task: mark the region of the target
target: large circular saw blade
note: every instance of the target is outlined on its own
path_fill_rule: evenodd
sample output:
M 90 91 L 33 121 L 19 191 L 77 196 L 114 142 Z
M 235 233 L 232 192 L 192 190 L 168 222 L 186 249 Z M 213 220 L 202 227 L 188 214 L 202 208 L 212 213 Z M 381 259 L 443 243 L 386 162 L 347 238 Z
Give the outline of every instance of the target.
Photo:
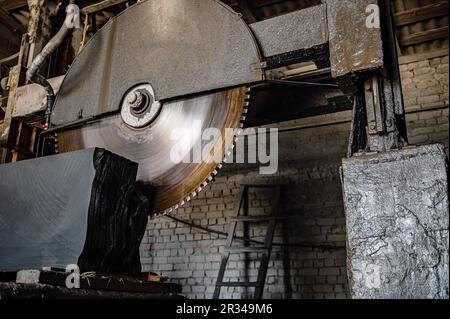
M 139 2 L 109 21 L 89 42 L 75 60 L 65 78 L 57 97 L 51 117 L 52 127 L 58 131 L 59 152 L 68 152 L 93 147 L 103 148 L 139 163 L 138 181 L 153 190 L 155 209 L 157 213 L 170 211 L 194 196 L 215 174 L 220 161 L 205 160 L 188 163 L 174 161 L 171 154 L 181 141 L 172 138 L 184 128 L 185 135 L 191 135 L 190 147 L 183 151 L 198 153 L 198 139 L 202 137 L 193 132 L 200 124 L 202 132 L 206 127 L 221 130 L 222 138 L 201 142 L 201 151 L 205 152 L 205 148 L 228 150 L 233 145 L 233 139 L 223 139 L 227 128 L 240 129 L 247 96 L 246 84 L 263 81 L 263 74 L 258 67 L 261 63 L 259 48 L 250 29 L 238 14 L 218 0 L 152 0 Z M 64 129 L 74 123 L 94 119 L 98 121 L 78 128 Z
M 246 111 L 248 89 L 244 87 L 239 87 L 223 91 L 166 103 L 163 105 L 160 113 L 152 124 L 142 129 L 134 129 L 126 125 L 119 114 L 110 116 L 92 124 L 58 133 L 59 151 L 63 153 L 93 147 L 100 147 L 139 163 L 138 181 L 152 189 L 154 196 L 154 202 L 155 212 L 160 213 L 169 212 L 188 201 L 198 193 L 216 174 L 220 164 L 210 158 L 205 158 L 204 154 L 214 154 L 214 150 L 221 150 L 224 158 L 233 145 L 235 138 L 226 138 L 229 133 L 228 128 L 242 128 L 243 115 Z M 186 142 L 186 135 L 180 140 L 179 134 L 183 132 L 187 134 L 193 134 L 188 139 L 191 143 L 184 152 L 191 154 L 190 158 L 194 161 L 194 148 L 201 146 L 203 156 L 201 161 L 188 163 L 174 161 L 173 154 L 174 150 L 179 149 L 180 143 Z M 221 131 L 221 135 L 204 141 L 197 131 L 200 124 L 202 133 L 206 128 L 215 128 Z

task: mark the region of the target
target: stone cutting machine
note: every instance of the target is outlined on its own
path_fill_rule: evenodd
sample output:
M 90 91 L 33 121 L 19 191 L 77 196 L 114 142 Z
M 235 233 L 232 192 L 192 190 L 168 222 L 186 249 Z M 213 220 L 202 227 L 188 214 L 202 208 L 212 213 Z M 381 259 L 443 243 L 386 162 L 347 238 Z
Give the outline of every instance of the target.
M 193 198 L 210 182 L 221 167 L 219 163 L 172 163 L 169 153 L 175 142 L 171 140 L 171 130 L 175 128 L 191 129 L 199 121 L 203 128 L 235 128 L 238 135 L 244 127 L 295 119 L 301 110 L 285 103 L 286 95 L 267 99 L 268 85 L 284 85 L 303 88 L 298 103 L 308 94 L 309 99 L 326 99 L 325 112 L 333 112 L 343 105 L 354 114 L 349 150 L 350 154 L 365 149 L 376 151 L 397 148 L 406 142 L 403 106 L 390 4 L 387 0 L 327 0 L 318 5 L 249 25 L 240 14 L 218 0 L 149 0 L 138 2 L 110 20 L 83 48 L 64 77 L 48 80 L 57 94 L 49 109 L 45 89 L 35 84 L 10 88 L 7 116 L 0 130 L 1 141 L 7 146 L 11 118 L 27 121 L 31 116 L 47 109 L 49 126 L 39 134 L 41 142 L 52 138 L 55 142 L 55 152 L 64 153 L 95 147 L 103 148 L 139 163 L 138 182 L 153 188 L 155 213 L 171 212 Z M 226 158 L 233 146 L 233 140 L 218 139 L 208 142 L 209 147 L 222 147 Z M 9 83 L 15 83 L 13 70 Z

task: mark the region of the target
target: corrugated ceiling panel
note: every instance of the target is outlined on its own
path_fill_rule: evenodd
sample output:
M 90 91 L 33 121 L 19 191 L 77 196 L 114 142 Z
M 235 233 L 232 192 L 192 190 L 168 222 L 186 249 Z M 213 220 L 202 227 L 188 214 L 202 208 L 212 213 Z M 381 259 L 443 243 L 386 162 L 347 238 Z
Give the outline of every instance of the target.
M 404 43 L 403 39 L 410 39 L 415 35 L 425 34 L 431 32 L 431 30 L 440 30 L 445 31 L 446 27 L 448 33 L 449 20 L 448 11 L 444 12 L 442 10 L 440 16 L 424 19 L 424 20 L 405 25 L 397 26 L 397 36 L 399 40 L 402 51 L 404 55 L 426 52 L 449 48 L 449 43 L 448 34 L 438 39 L 426 40 L 426 38 L 422 41 L 420 41 L 421 37 L 417 37 L 416 39 L 420 43 Z M 394 0 L 394 6 L 396 14 L 410 10 L 427 7 L 447 4 L 448 8 L 448 1 L 436 0 Z

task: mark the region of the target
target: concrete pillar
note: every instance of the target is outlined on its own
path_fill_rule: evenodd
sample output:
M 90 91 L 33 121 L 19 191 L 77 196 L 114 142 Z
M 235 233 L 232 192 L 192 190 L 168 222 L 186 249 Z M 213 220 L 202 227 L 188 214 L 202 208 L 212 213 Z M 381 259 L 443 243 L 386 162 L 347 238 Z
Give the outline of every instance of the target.
M 352 298 L 449 298 L 449 276 L 448 272 L 449 254 L 449 219 L 447 185 L 447 160 L 443 145 L 428 145 L 383 153 L 368 154 L 343 160 L 342 175 L 344 199 L 346 214 L 347 240 L 347 264 Z

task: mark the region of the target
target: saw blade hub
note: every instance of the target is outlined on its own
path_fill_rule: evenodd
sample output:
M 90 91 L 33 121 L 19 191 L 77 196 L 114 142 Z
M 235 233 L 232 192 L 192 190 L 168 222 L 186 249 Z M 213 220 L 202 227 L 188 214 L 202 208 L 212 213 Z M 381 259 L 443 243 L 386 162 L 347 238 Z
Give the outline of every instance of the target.
M 142 84 L 144 85 L 139 85 L 131 89 L 126 93 L 121 106 L 121 116 L 123 121 L 129 126 L 133 128 L 142 128 L 152 123 L 158 116 L 162 107 L 160 102 L 155 100 L 153 87 L 149 84 Z

